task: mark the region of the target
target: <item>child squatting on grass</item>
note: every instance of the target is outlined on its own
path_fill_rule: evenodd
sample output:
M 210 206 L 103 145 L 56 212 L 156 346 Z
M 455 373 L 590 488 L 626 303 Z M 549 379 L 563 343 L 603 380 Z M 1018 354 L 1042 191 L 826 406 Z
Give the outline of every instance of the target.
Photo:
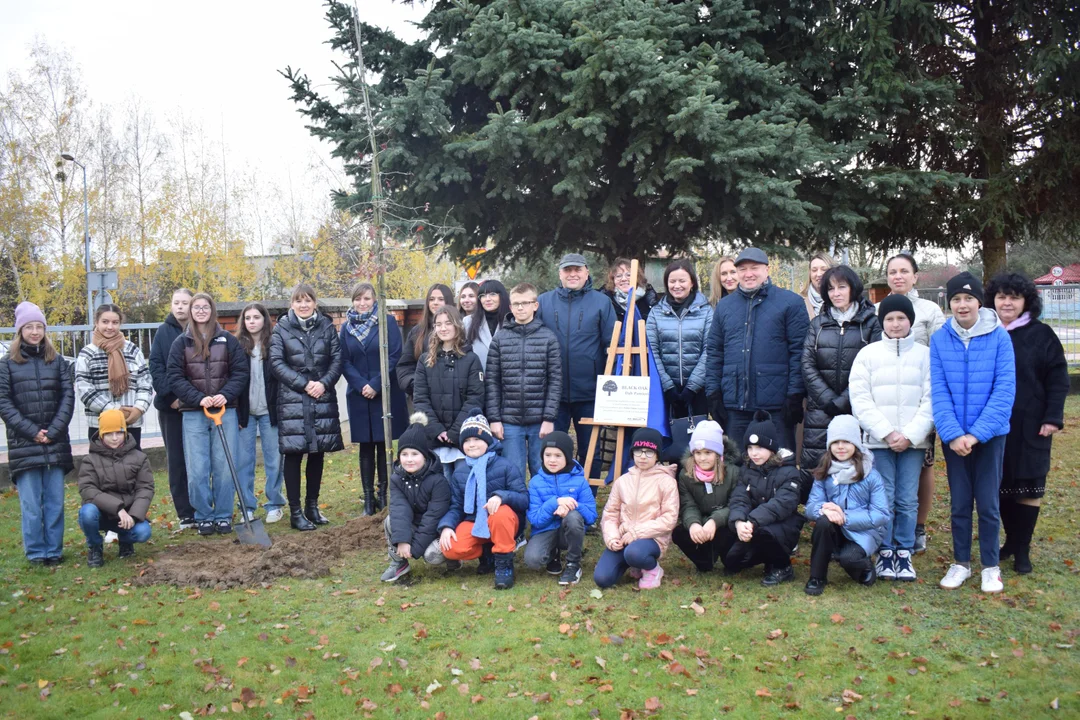
M 681 522 L 674 530 L 672 540 L 701 572 L 710 572 L 727 553 L 737 538 L 728 525 L 729 513 L 728 503 L 732 491 L 739 481 L 738 445 L 724 434 L 720 425 L 716 421 L 706 420 L 696 425 L 678 475 Z
M 410 571 L 409 559 L 422 557 L 429 564 L 437 565 L 445 563 L 445 559 L 439 548 L 438 524 L 450 508 L 451 487 L 442 472 L 442 464 L 431 450 L 425 431 L 427 420 L 425 413 L 417 412 L 410 417 L 412 423 L 398 439 L 398 461 L 393 470 L 390 480 L 389 512 L 384 522 L 390 565 L 380 578 L 383 582 L 394 582 Z
M 136 447 L 135 437 L 127 433 L 125 414 L 116 408 L 102 412 L 98 419 L 99 437 L 91 442 L 89 453 L 79 467 L 78 488 L 83 501 L 78 517 L 79 524 L 87 539 L 88 549 L 87 565 L 93 569 L 104 565 L 102 531 L 116 531 L 119 541 L 119 558 L 134 556 L 134 543 L 148 542 L 152 530 L 146 516 L 154 493 L 154 481 L 148 457 Z
M 535 570 L 546 567 L 548 573 L 559 576 L 559 585 L 574 585 L 581 579 L 581 561 L 586 527 L 594 523 L 597 517 L 595 500 L 581 465 L 575 460 L 573 440 L 566 432 L 553 431 L 539 441 L 542 454 L 541 469 L 530 479 L 528 519 L 532 527 L 532 535 L 525 549 L 524 560 L 529 568 Z M 560 550 L 565 552 L 566 563 L 564 568 L 559 558 Z
M 490 552 L 494 559 L 495 589 L 510 589 L 514 583 L 514 556 L 517 530 L 525 522 L 523 517 L 529 506 L 529 498 L 521 468 L 496 454 L 497 445 L 486 419 L 479 408 L 474 408 L 463 423 L 458 434 L 465 461 L 454 473 L 451 483 L 451 507 L 439 522 L 441 551 L 447 560 L 462 561 L 480 558 Z M 486 572 L 488 565 L 482 561 L 479 572 Z
M 789 557 L 797 542 L 805 518 L 797 512 L 801 491 L 801 475 L 795 465 L 794 452 L 780 446 L 780 436 L 768 412 L 758 410 L 747 429 L 744 442 L 747 456 L 740 474 L 739 484 L 733 491 L 729 505 L 729 527 L 737 534 L 737 540 L 724 558 L 725 568 L 732 573 L 760 564 L 764 565 L 763 586 L 772 587 L 795 578 Z
M 830 421 L 827 431 L 827 451 L 814 473 L 814 480 L 806 507 L 806 516 L 816 523 L 813 531 L 810 576 L 804 590 L 809 595 L 821 595 L 826 587 L 829 562 L 835 558 L 852 579 L 866 586 L 872 585 L 877 577 L 872 555 L 881 544 L 890 521 L 889 501 L 881 475 L 873 467 L 875 456 L 862 445 L 860 425 L 853 415 L 838 415 Z
M 601 526 L 606 549 L 598 561 L 594 573 L 594 580 L 600 588 L 613 587 L 628 569 L 631 577 L 640 578 L 639 589 L 658 588 L 664 573 L 658 562 L 671 542 L 671 534 L 678 521 L 679 502 L 674 465 L 658 465 L 663 438 L 658 430 L 642 427 L 634 433 L 631 444 L 634 467 L 613 482 L 602 516 Z

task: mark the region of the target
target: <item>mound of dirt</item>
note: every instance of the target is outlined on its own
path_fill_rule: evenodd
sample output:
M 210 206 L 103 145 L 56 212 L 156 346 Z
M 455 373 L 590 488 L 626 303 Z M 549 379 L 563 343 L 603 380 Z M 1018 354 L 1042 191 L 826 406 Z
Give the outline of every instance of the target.
M 355 518 L 340 526 L 324 527 L 312 532 L 275 535 L 272 548 L 244 545 L 223 538 L 211 540 L 195 539 L 163 553 L 150 564 L 135 581 L 138 586 L 166 584 L 181 587 L 225 589 L 273 582 L 283 578 L 315 578 L 328 575 L 333 564 L 348 553 L 363 550 L 384 550 L 386 545 L 383 527 L 384 512 L 374 516 Z

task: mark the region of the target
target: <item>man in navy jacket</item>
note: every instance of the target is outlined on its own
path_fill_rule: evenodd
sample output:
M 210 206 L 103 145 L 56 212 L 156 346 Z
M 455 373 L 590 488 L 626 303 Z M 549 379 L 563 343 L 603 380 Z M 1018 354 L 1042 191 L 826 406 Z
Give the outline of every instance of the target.
M 735 262 L 739 278 L 739 288 L 717 303 L 707 345 L 708 366 L 706 388 L 712 415 L 731 437 L 742 438 L 756 410 L 767 410 L 780 421 L 776 423 L 784 447 L 795 451 L 795 426 L 802 421 L 805 390 L 800 363 L 803 345 L 810 326 L 805 303 L 799 295 L 774 285 L 769 281 L 769 259 L 761 249 L 751 247 L 742 251 Z
M 574 424 L 578 442 L 578 460 L 584 467 L 592 426 L 579 424 L 582 417 L 592 417 L 594 410 L 596 379 L 604 370 L 607 348 L 614 331 L 615 313 L 610 299 L 601 292 L 593 290 L 586 261 L 582 255 L 574 253 L 563 256 L 559 265 L 561 287 L 539 296 L 539 316 L 543 324 L 554 332 L 560 344 L 563 382 L 555 430 L 566 432 Z M 588 477 L 597 478 L 600 473 L 599 452 Z

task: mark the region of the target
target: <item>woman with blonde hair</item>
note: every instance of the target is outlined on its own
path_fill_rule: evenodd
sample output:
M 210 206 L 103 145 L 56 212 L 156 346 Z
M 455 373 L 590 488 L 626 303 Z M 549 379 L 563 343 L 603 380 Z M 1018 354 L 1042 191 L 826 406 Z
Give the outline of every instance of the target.
M 730 256 L 723 256 L 716 261 L 711 274 L 709 303 L 713 306 L 720 300 L 736 290 L 738 286 L 738 278 L 734 258 Z
M 806 305 L 807 311 L 811 320 L 815 318 L 821 310 L 824 302 L 824 297 L 821 291 L 821 280 L 827 270 L 838 265 L 835 259 L 826 252 L 818 252 L 811 256 L 807 281 L 801 293 Z

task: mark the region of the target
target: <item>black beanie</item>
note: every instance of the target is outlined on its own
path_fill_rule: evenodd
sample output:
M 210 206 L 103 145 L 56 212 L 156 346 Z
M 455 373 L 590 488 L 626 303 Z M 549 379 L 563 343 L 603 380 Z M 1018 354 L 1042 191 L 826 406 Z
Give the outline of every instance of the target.
M 409 418 L 411 423 L 409 427 L 403 432 L 398 441 L 398 453 L 407 448 L 418 450 L 426 456 L 431 455 L 431 451 L 425 428 L 428 422 L 426 415 L 422 412 L 414 412 Z
M 892 312 L 902 312 L 908 317 L 911 324 L 914 325 L 916 317 L 912 301 L 905 295 L 890 294 L 883 299 L 879 305 L 878 316 L 880 322 L 884 327 L 884 322 L 887 315 Z
M 651 428 L 646 427 L 636 430 L 632 436 L 631 449 L 641 448 L 650 449 L 659 454 L 663 445 L 663 436 L 659 431 Z
M 950 279 L 947 283 L 947 301 L 951 303 L 951 299 L 957 294 L 964 293 L 971 295 L 976 298 L 981 306 L 985 306 L 984 299 L 984 292 L 982 282 L 970 272 L 963 272 Z
M 755 414 L 752 422 L 748 425 L 744 442 L 744 448 L 754 445 L 767 449 L 774 453 L 778 452 L 781 448 L 780 439 L 770 414 L 763 410 L 758 410 Z
M 567 433 L 560 431 L 554 431 L 541 439 L 541 456 L 544 450 L 551 448 L 557 449 L 564 455 L 564 467 L 559 472 L 563 472 L 567 471 L 572 467 L 574 459 L 574 444 L 572 439 Z

